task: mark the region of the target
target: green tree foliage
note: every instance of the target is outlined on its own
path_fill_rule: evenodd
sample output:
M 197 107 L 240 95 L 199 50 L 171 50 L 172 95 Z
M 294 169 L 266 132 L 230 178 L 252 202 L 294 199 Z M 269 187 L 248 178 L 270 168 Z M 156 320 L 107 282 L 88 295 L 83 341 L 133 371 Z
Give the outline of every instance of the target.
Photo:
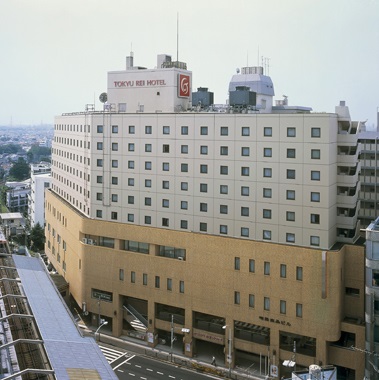
M 28 164 L 23 157 L 19 157 L 18 161 L 10 168 L 9 173 L 10 178 L 15 180 L 18 181 L 22 181 L 30 177 L 30 168 Z
M 38 162 L 42 160 L 42 157 L 50 157 L 51 155 L 51 148 L 46 147 L 42 147 L 38 145 L 32 145 L 32 146 L 28 152 L 27 155 L 28 159 L 30 163 L 34 162 Z
M 36 251 L 43 250 L 44 248 L 45 239 L 44 230 L 38 222 L 31 230 L 30 232 L 30 236 L 31 250 Z
M 10 154 L 15 154 L 19 152 L 22 152 L 22 148 L 20 145 L 16 144 L 7 144 L 5 145 L 1 145 L 0 148 L 0 154 L 5 154 L 3 153 Z

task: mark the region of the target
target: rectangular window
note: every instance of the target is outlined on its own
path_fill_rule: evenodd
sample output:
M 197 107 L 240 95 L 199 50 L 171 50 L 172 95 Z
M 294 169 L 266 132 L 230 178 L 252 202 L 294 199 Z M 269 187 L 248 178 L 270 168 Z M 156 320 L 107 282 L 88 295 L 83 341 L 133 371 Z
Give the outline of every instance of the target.
M 249 187 L 245 186 L 241 186 L 241 195 L 244 196 L 249 196 Z
M 291 233 L 286 233 L 286 242 L 293 243 L 295 243 L 295 234 Z
M 310 217 L 311 223 L 314 224 L 320 224 L 320 215 L 318 214 L 311 214 Z
M 272 169 L 270 168 L 264 168 L 263 171 L 263 176 L 266 177 L 270 177 L 268 178 L 272 177 Z
M 170 185 L 169 181 L 164 181 L 166 180 L 162 181 L 162 188 L 165 189 L 169 189 L 169 183 Z
M 255 306 L 255 295 L 253 294 L 249 294 L 249 306 L 250 308 L 254 308 Z
M 286 193 L 286 199 L 289 200 L 295 200 L 295 190 L 287 190 Z
M 112 151 L 118 151 L 118 143 L 112 143 Z
M 186 201 L 181 201 L 181 209 L 186 210 L 188 209 L 188 202 Z
M 152 202 L 151 203 L 151 198 L 149 197 L 145 197 L 145 198 L 144 202 L 146 206 L 151 206 Z
M 145 152 L 152 152 L 152 144 L 145 144 Z
M 206 126 L 201 126 L 200 129 L 200 134 L 203 135 L 208 135 L 208 127 Z
M 320 202 L 320 193 L 318 192 L 311 192 L 311 202 Z
M 296 317 L 302 318 L 303 315 L 302 304 L 296 303 Z
M 228 147 L 226 146 L 221 146 L 220 149 L 220 155 L 228 155 Z
M 135 162 L 131 160 L 129 161 L 128 162 L 128 168 L 130 169 L 134 169 L 135 166 Z
M 128 204 L 134 204 L 134 196 L 128 196 Z
M 220 214 L 228 214 L 228 206 L 226 205 L 220 205 Z
M 235 257 L 234 260 L 234 269 L 236 270 L 240 270 L 240 257 Z
M 181 129 L 181 134 L 184 135 L 188 135 L 188 126 L 182 126 Z
M 133 143 L 129 143 L 128 146 L 128 151 L 134 152 L 135 150 L 135 144 Z
M 151 216 L 145 216 L 144 219 L 145 224 L 147 225 L 151 225 Z
M 244 237 L 249 237 L 249 228 L 245 227 L 241 227 L 241 236 Z
M 117 134 L 118 132 L 118 126 L 116 125 L 112 125 L 112 133 L 113 133 Z
M 165 153 L 169 153 L 170 149 L 170 146 L 167 144 L 163 144 L 162 148 L 162 152 Z
M 250 148 L 248 147 L 242 147 L 241 150 L 241 156 L 250 156 Z
M 207 212 L 207 203 L 200 203 L 200 211 L 203 212 Z
M 208 153 L 208 146 L 200 146 L 200 154 L 203 155 L 207 155 Z
M 101 125 L 97 125 L 97 133 L 103 133 L 103 126 Z
M 287 137 L 296 137 L 296 128 L 292 127 L 288 127 L 287 130 Z
M 240 292 L 236 291 L 234 293 L 234 304 L 239 305 L 240 303 Z
M 199 227 L 200 231 L 205 232 L 207 232 L 207 223 L 201 222 L 200 223 Z
M 247 207 L 241 206 L 241 216 L 243 216 L 248 217 L 249 215 L 249 207 Z
M 163 134 L 170 134 L 170 127 L 168 126 L 163 126 Z
M 186 163 L 182 163 L 181 166 L 181 172 L 188 172 L 188 164 Z
M 168 208 L 169 206 L 169 200 L 167 199 L 162 199 L 162 207 L 164 208 Z
M 169 227 L 169 218 L 162 218 L 162 226 L 167 227 Z
M 311 180 L 319 181 L 320 179 L 320 171 L 311 171 Z
M 152 126 L 145 126 L 145 134 L 152 134 Z
M 223 175 L 227 175 L 228 173 L 228 166 L 220 166 L 220 174 Z
M 303 268 L 299 266 L 297 266 L 296 269 L 296 280 L 301 281 L 303 280 Z
M 201 165 L 200 166 L 200 173 L 204 174 L 208 172 L 208 166 L 204 164 L 203 164 Z
M 272 127 L 264 127 L 264 136 L 269 137 L 273 136 L 272 135 Z
M 287 221 L 291 221 L 291 222 L 295 221 L 295 212 L 289 211 L 287 211 L 286 214 L 286 219 Z
M 186 220 L 182 220 L 181 219 L 180 224 L 181 229 L 188 229 L 188 221 Z
M 264 157 L 272 157 L 272 148 L 264 148 Z
M 135 126 L 131 125 L 130 125 L 128 129 L 129 130 L 129 134 L 135 134 Z
M 113 220 L 117 220 L 118 219 L 118 215 L 117 212 L 111 212 L 111 219 Z
M 162 164 L 162 170 L 165 171 L 169 171 L 169 163 L 165 162 L 163 163 Z
M 320 138 L 321 136 L 321 132 L 320 128 L 314 127 L 312 128 L 311 129 L 311 137 L 316 138 Z
M 241 132 L 242 136 L 250 136 L 250 127 L 242 127 L 242 128 Z
M 188 191 L 188 182 L 181 182 L 181 190 L 184 191 Z
M 118 177 L 112 177 L 111 181 L 112 183 L 112 185 L 118 185 Z
M 118 160 L 112 160 L 112 168 L 118 168 Z
M 287 158 L 296 158 L 296 150 L 294 149 L 287 149 Z
M 272 189 L 270 188 L 263 188 L 263 197 L 266 198 L 272 198 Z
M 134 222 L 134 214 L 129 214 L 131 213 L 127 214 L 127 218 L 128 222 Z
M 271 240 L 271 231 L 269 230 L 263 230 L 263 239 L 266 240 Z
M 101 142 L 97 142 L 97 150 L 103 150 L 103 143 Z
M 147 188 L 151 188 L 152 184 L 152 183 L 151 179 L 145 179 L 145 187 Z
M 101 193 L 96 193 L 96 200 L 101 201 L 102 201 L 103 197 L 103 194 Z
M 160 288 L 160 276 L 155 276 L 155 288 Z
M 131 271 L 131 283 L 135 283 L 136 277 L 136 273 L 133 271 Z
M 206 193 L 208 189 L 208 185 L 205 183 L 200 183 L 200 192 L 202 192 Z
M 181 145 L 181 153 L 184 154 L 188 154 L 188 145 Z
M 320 150 L 318 149 L 312 149 L 311 152 L 311 158 L 314 159 L 320 159 Z
M 319 246 L 320 244 L 320 237 L 318 236 L 310 236 L 310 245 L 313 246 Z
M 267 219 L 271 219 L 272 215 L 272 213 L 271 209 L 263 209 L 263 218 Z
M 264 309 L 265 311 L 269 311 L 270 309 L 270 298 L 268 297 L 264 297 Z
M 179 291 L 180 293 L 184 293 L 184 281 L 180 281 L 179 284 Z
M 228 136 L 228 127 L 224 126 L 223 125 L 220 129 L 220 135 L 223 136 Z
M 227 234 L 228 232 L 228 226 L 226 225 L 220 225 L 220 234 Z
M 168 291 L 172 291 L 172 280 L 171 278 L 167 278 L 167 289 Z
M 101 183 L 99 184 L 103 183 L 103 177 L 101 176 L 97 176 L 97 183 Z
M 251 168 L 247 167 L 241 167 L 241 176 L 249 176 L 249 169 Z
M 286 301 L 284 300 L 280 300 L 280 314 L 286 314 Z
M 266 262 L 265 260 L 264 265 L 264 275 L 270 275 L 270 262 Z
M 148 275 L 145 273 L 143 273 L 143 285 L 145 285 L 146 286 L 148 282 Z
M 255 260 L 253 259 L 249 259 L 249 272 L 251 273 L 255 273 Z
M 102 167 L 103 165 L 103 159 L 97 159 L 97 167 Z
M 287 169 L 287 179 L 295 179 L 296 177 L 296 171 L 292 169 Z
M 286 278 L 286 270 L 287 268 L 285 264 L 281 264 L 280 267 L 280 277 L 282 278 Z

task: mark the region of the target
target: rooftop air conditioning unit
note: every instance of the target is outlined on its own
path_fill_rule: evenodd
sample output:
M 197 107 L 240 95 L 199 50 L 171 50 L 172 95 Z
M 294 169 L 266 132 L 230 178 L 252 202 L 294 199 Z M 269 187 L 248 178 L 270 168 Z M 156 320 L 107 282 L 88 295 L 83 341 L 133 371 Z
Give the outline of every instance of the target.
M 86 244 L 88 243 L 88 239 L 87 238 L 83 238 L 82 241 L 85 245 Z

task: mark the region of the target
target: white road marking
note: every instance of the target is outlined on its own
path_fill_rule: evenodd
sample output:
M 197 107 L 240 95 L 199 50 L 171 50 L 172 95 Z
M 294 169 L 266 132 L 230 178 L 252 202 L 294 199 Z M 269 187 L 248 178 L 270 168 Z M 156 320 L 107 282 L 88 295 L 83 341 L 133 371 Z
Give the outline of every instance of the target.
M 162 375 L 164 374 L 161 372 L 157 372 L 157 374 Z
M 151 371 L 152 373 L 153 369 L 147 368 L 147 371 Z
M 127 363 L 128 361 L 135 357 L 135 355 L 134 355 L 130 357 L 112 369 L 115 370 L 122 365 L 126 363 L 129 364 L 131 363 Z
M 140 368 L 142 367 L 139 365 L 135 365 L 135 367 Z
M 175 379 L 177 377 L 170 375 L 169 376 L 169 377 Z

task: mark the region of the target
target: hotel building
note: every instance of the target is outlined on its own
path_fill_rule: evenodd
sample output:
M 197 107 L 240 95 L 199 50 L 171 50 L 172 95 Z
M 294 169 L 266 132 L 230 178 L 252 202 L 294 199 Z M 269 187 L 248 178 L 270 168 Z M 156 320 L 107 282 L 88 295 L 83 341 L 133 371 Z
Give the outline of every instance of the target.
M 351 121 L 348 108 L 342 101 L 333 113 L 313 113 L 309 107 L 289 106 L 286 98 L 273 104 L 274 88 L 270 77 L 264 75 L 262 67 L 246 67 L 231 78 L 229 105 L 213 106 L 213 94 L 203 87 L 192 93 L 192 74 L 182 62 L 171 61 L 171 56 L 159 55 L 156 69 L 133 66 L 133 56 L 127 57 L 125 70 L 108 73 L 108 90 L 101 97 L 105 107 L 99 112 L 88 106 L 85 112 L 67 113 L 56 117 L 52 154 L 52 182 L 45 196 L 46 252 L 54 267 L 69 281 L 72 298 L 96 325 L 101 317 L 107 319 L 115 336 L 133 335 L 154 346 L 174 329 L 186 356 L 192 357 L 203 349 L 205 342 L 216 350 L 225 347 L 225 361 L 233 367 L 246 357 L 252 361 L 264 357 L 268 367 L 282 376 L 292 371 L 283 364 L 293 359 L 298 369 L 314 364 L 336 366 L 341 377 L 362 378 L 364 373 L 364 354 L 350 347 L 365 347 L 364 274 L 365 253 L 359 237 L 359 162 L 358 131 L 363 123 Z

